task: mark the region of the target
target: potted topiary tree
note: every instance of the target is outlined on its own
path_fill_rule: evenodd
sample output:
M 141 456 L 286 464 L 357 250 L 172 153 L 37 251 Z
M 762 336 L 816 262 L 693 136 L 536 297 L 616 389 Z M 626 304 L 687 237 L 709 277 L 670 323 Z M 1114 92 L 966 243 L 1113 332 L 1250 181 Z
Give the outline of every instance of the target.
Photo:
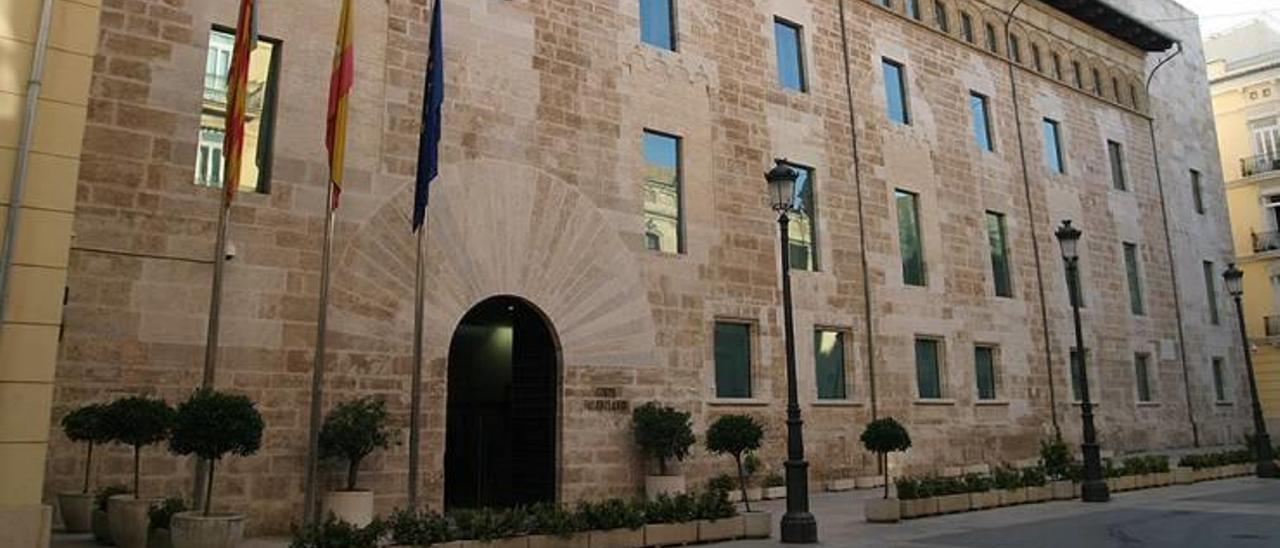
M 860 439 L 867 450 L 877 455 L 884 477 L 884 491 L 883 498 L 879 500 L 869 500 L 864 507 L 865 521 L 888 523 L 898 522 L 901 517 L 901 506 L 897 498 L 889 498 L 889 472 L 887 459 L 889 453 L 905 451 L 911 447 L 912 443 L 907 430 L 893 418 L 885 417 L 871 422 L 867 425 Z
M 104 420 L 113 441 L 132 447 L 134 455 L 133 478 L 133 490 L 131 494 L 112 497 L 108 502 L 108 519 L 112 536 L 119 548 L 146 548 L 149 525 L 148 512 L 153 503 L 161 499 L 157 497 L 142 497 L 140 489 L 140 476 L 141 450 L 145 447 L 166 440 L 174 417 L 172 408 L 162 400 L 141 396 L 131 396 L 118 399 L 107 406 L 104 413 Z
M 66 531 L 73 533 L 81 533 L 90 531 L 93 509 L 94 496 L 91 490 L 91 477 L 94 445 L 111 441 L 111 433 L 103 422 L 104 406 L 100 404 L 91 404 L 76 409 L 64 416 L 61 422 L 64 432 L 70 440 L 86 443 L 86 453 L 83 486 L 81 491 L 62 493 L 58 495 L 59 504 Z
M 203 510 L 199 512 L 180 512 L 173 515 L 170 522 L 170 532 L 174 548 L 236 548 L 243 536 L 245 522 L 243 514 L 212 513 L 213 478 L 217 462 L 226 455 L 247 456 L 256 453 L 260 447 L 264 421 L 251 400 L 244 396 L 224 393 L 209 389 L 201 389 L 177 407 L 169 450 L 176 455 L 195 455 L 207 463 L 206 491 L 203 495 Z
M 357 489 L 357 475 L 361 461 L 375 450 L 390 447 L 393 433 L 387 423 L 388 415 L 385 403 L 381 398 L 364 397 L 338 404 L 326 417 L 319 435 L 320 452 L 323 458 L 341 458 L 346 460 L 348 466 L 345 489 L 326 493 L 324 507 L 343 521 L 362 527 L 369 524 L 373 518 L 373 491 Z
M 747 491 L 747 473 L 744 463 L 745 457 L 762 446 L 763 429 L 752 417 L 741 415 L 725 415 L 716 420 L 708 429 L 706 435 L 706 447 L 712 454 L 730 455 L 734 458 L 738 474 L 739 487 L 746 510 L 743 514 L 746 536 L 754 538 L 768 537 L 771 526 L 771 512 L 752 512 Z
M 669 475 L 668 462 L 671 458 L 680 461 L 689 455 L 690 449 L 696 440 L 692 430 L 690 413 L 649 402 L 633 410 L 633 432 L 636 443 L 644 455 L 656 461 L 658 465 L 658 475 L 646 475 L 645 484 L 646 495 L 652 499 L 661 494 L 673 495 L 684 493 L 686 489 L 685 477 L 678 475 Z

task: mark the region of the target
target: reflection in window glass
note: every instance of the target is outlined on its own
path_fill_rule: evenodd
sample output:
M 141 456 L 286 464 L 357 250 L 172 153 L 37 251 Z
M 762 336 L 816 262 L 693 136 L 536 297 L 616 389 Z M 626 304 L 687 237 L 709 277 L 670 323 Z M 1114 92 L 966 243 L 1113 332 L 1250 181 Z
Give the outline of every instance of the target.
M 748 398 L 752 397 L 751 382 L 751 345 L 749 325 L 736 323 L 717 322 L 715 325 L 714 342 L 716 398 Z
M 918 209 L 918 196 L 910 192 L 899 190 L 895 192 L 899 230 L 899 241 L 903 272 L 903 280 L 906 285 L 922 286 L 926 285 L 924 260 Z
M 845 369 L 845 348 L 844 333 L 838 331 L 824 330 L 816 330 L 814 334 L 814 352 L 815 358 L 818 399 L 833 399 L 840 400 L 848 398 Z
M 904 68 L 900 63 L 887 59 L 882 59 L 884 83 L 885 87 L 887 112 L 890 119 L 901 124 L 910 124 L 910 119 L 906 95 L 906 83 L 904 77 Z
M 676 137 L 646 130 L 644 134 L 643 143 L 645 161 L 644 222 L 645 243 L 648 249 L 669 253 L 678 253 L 682 251 L 682 205 L 680 171 L 680 140 Z
M 973 129 L 975 140 L 982 149 L 988 151 L 994 151 L 994 147 L 991 130 L 988 109 L 988 97 L 971 91 L 970 102 Z
M 1121 144 L 1117 142 L 1108 140 L 1107 142 L 1113 186 L 1115 190 L 1123 191 L 1127 189 L 1127 182 L 1125 177 L 1123 149 Z
M 787 164 L 799 174 L 795 187 L 794 206 L 798 209 L 790 212 L 789 241 L 790 264 L 793 269 L 812 271 L 818 270 L 817 257 L 818 243 L 816 222 L 817 216 L 813 169 L 795 164 Z
M 673 9 L 673 0 L 640 0 L 640 13 L 641 35 L 642 41 L 653 46 L 669 50 L 675 50 L 675 39 Z
M 276 81 L 279 42 L 261 38 L 250 56 L 245 131 L 239 185 L 241 191 L 266 193 L 269 188 L 271 152 L 275 114 Z M 203 98 L 197 149 L 194 182 L 200 186 L 220 188 L 223 182 L 225 157 L 223 147 L 228 91 L 228 79 L 235 34 L 213 29 L 210 33 L 205 69 Z
M 940 344 L 938 340 L 925 338 L 917 338 L 915 342 L 915 350 L 917 381 L 918 397 L 922 399 L 938 399 L 942 397 L 941 369 L 939 348 Z
M 775 19 L 774 24 L 778 72 L 779 82 L 784 88 L 804 92 L 806 88 L 802 51 L 801 34 L 801 27 L 781 19 Z
M 1013 294 L 1009 260 L 1005 218 L 1002 214 L 988 211 L 986 220 L 992 266 L 995 294 L 1000 297 L 1011 298 Z
M 1044 118 L 1043 123 L 1044 145 L 1045 149 L 1044 153 L 1048 167 L 1055 173 L 1064 173 L 1064 161 L 1061 145 L 1061 136 L 1058 122 L 1052 119 Z
M 1138 252 L 1137 245 L 1130 243 L 1124 243 L 1123 248 L 1129 291 L 1131 312 L 1135 315 L 1143 315 L 1145 311 L 1142 288 Z

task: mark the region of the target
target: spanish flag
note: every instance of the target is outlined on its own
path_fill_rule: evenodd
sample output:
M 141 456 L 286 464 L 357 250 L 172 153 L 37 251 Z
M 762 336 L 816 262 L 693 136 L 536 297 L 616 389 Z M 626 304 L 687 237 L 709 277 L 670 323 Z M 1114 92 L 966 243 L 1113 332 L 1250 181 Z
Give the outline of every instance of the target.
M 352 42 L 352 13 L 351 0 L 343 0 L 337 37 L 331 78 L 327 120 L 326 144 L 329 155 L 330 181 L 333 187 L 330 209 L 337 209 L 343 181 L 345 158 L 346 132 L 350 93 L 352 88 L 354 75 L 354 48 Z
M 250 56 L 258 41 L 257 30 L 257 0 L 241 0 L 231 61 L 228 78 L 228 94 L 224 138 L 225 169 L 223 179 L 224 205 L 229 206 L 234 199 L 238 189 L 241 170 L 242 152 L 245 136 L 246 101 L 248 96 L 248 80 Z

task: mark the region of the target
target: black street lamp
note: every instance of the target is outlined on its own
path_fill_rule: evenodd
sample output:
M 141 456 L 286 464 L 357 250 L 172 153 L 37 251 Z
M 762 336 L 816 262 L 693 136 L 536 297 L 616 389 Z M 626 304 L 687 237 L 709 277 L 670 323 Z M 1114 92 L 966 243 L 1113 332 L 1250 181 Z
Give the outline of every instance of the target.
M 784 159 L 777 159 L 772 170 L 765 174 L 772 196 L 772 208 L 779 214 L 778 223 L 780 228 L 782 281 L 788 399 L 787 408 L 787 459 L 784 464 L 786 480 L 786 512 L 781 519 L 780 529 L 782 543 L 817 543 L 817 521 L 809 509 L 807 463 L 804 456 L 801 413 L 798 403 L 794 327 L 790 275 L 789 232 L 790 212 L 796 209 L 795 186 L 800 173 L 788 166 Z
M 1253 448 L 1256 459 L 1256 476 L 1262 478 L 1273 478 L 1279 475 L 1273 457 L 1273 452 L 1263 415 L 1257 389 L 1254 369 L 1242 306 L 1243 284 L 1244 273 L 1237 267 L 1235 263 L 1231 263 L 1223 275 L 1226 287 L 1235 302 L 1250 390 L 1255 431 L 1255 447 Z
M 1103 476 L 1100 454 L 1090 395 L 1086 363 L 1087 355 L 1084 344 L 1081 317 L 1079 308 L 1082 291 L 1080 285 L 1078 264 L 1079 258 L 1077 246 L 1083 232 L 1072 226 L 1071 220 L 1065 220 L 1055 233 L 1060 243 L 1062 255 L 1066 266 L 1070 297 L 1074 319 L 1080 395 L 1083 438 L 1081 447 L 1084 463 L 1082 490 L 1082 500 L 1086 502 L 1109 502 L 1109 490 Z

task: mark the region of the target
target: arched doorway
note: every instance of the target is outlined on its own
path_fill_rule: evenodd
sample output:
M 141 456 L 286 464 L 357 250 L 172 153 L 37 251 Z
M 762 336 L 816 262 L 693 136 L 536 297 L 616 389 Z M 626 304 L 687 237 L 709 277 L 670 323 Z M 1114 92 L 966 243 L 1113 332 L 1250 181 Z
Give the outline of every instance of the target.
M 528 302 L 517 297 L 503 296 L 486 299 L 467 312 L 455 331 L 449 349 L 445 465 L 445 508 L 461 508 L 491 506 L 504 507 L 554 501 L 556 496 L 558 360 L 557 346 L 551 326 L 542 313 Z

